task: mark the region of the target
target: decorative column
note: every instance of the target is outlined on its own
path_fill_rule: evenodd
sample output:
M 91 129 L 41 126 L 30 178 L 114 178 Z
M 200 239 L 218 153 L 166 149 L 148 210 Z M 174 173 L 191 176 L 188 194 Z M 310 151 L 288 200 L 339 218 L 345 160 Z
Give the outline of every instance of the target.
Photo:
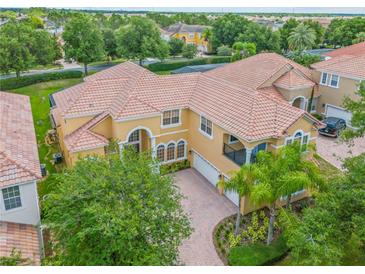
M 120 142 L 119 145 L 119 149 L 120 157 L 122 157 L 124 148 L 124 146 L 126 142 Z
M 245 164 L 247 164 L 251 163 L 251 157 L 253 149 L 251 148 L 246 148 L 246 159 Z
M 156 158 L 157 154 L 156 147 L 156 137 L 151 137 L 151 144 L 152 158 Z

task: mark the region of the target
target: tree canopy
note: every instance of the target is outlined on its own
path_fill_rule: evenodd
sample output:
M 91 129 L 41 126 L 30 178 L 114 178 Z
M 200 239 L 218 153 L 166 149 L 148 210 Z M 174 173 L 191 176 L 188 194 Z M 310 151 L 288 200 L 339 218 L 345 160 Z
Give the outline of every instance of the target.
M 310 49 L 315 45 L 316 37 L 316 33 L 314 29 L 313 29 L 309 26 L 304 24 L 300 24 L 292 30 L 287 40 L 288 40 L 289 49 L 294 50 L 302 51 L 305 50 Z
M 128 25 L 122 27 L 118 30 L 116 35 L 117 39 L 118 51 L 123 57 L 134 59 L 138 59 L 141 65 L 142 64 L 142 60 L 148 57 L 156 57 L 160 59 L 164 59 L 168 54 L 169 48 L 167 43 L 163 41 L 161 37 L 160 32 L 155 22 L 150 19 L 145 18 L 141 17 L 133 17 Z
M 170 265 L 177 264 L 178 256 L 178 248 L 184 239 L 190 235 L 191 231 L 189 219 L 181 207 L 181 201 L 182 197 L 177 187 L 173 185 L 172 177 L 159 175 L 152 170 L 157 163 L 145 154 L 138 154 L 131 150 L 126 149 L 121 160 L 118 154 L 107 158 L 102 158 L 95 156 L 78 160 L 74 168 L 66 170 L 55 177 L 54 185 L 46 198 L 44 211 L 45 217 L 43 223 L 50 229 L 52 236 L 53 255 L 48 258 L 48 263 L 54 265 Z
M 357 37 L 359 33 L 364 32 L 365 28 L 365 18 L 359 17 L 355 17 L 350 19 L 344 19 L 336 18 L 332 20 L 326 31 L 325 35 L 325 39 L 328 44 L 335 46 L 347 46 L 352 44 Z
M 87 75 L 87 65 L 91 62 L 100 60 L 104 55 L 104 45 L 103 38 L 102 34 L 100 30 L 88 15 L 80 14 L 73 17 L 66 25 L 62 36 L 65 43 L 64 46 L 65 55 L 67 59 L 73 59 L 79 62 L 84 64 L 85 75 Z

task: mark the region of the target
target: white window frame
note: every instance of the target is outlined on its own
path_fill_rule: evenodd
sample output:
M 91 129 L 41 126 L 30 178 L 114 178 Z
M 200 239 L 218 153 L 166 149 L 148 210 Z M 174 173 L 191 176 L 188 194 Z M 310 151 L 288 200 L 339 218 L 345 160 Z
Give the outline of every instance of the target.
M 207 118 L 205 117 L 207 116 L 201 115 L 200 116 L 199 128 L 198 129 L 201 134 L 210 139 L 213 139 L 213 122 Z M 201 129 L 202 119 L 203 118 L 207 120 L 205 121 L 210 121 L 211 123 L 211 135 L 210 135 L 206 132 Z
M 1 195 L 4 208 L 5 212 L 11 212 L 23 209 L 23 199 L 21 190 L 21 186 L 17 185 L 13 185 L 11 186 L 5 187 L 1 189 Z M 15 208 L 6 209 L 5 200 L 6 199 L 11 199 L 9 198 L 5 198 L 4 195 L 3 190 L 11 188 L 15 187 L 18 187 L 19 192 L 19 196 L 15 196 L 20 198 L 20 206 L 14 207 Z M 13 196 L 12 198 L 14 198 Z
M 141 135 L 141 130 L 139 129 L 135 129 L 128 137 L 127 142 L 124 144 L 127 146 L 132 145 L 136 145 L 137 143 L 139 147 L 139 151 L 140 153 L 142 148 Z M 129 140 L 132 135 L 135 131 L 138 131 L 138 139 L 137 141 L 133 141 L 129 142 Z
M 333 88 L 337 88 L 339 87 L 340 77 L 339 75 L 335 74 L 331 74 L 330 81 L 329 79 L 328 86 Z M 332 80 L 333 76 L 337 76 L 337 85 L 333 86 L 335 85 L 332 85 Z
M 161 143 L 157 145 L 156 148 L 156 160 L 157 158 L 160 162 L 160 160 L 158 157 L 158 148 L 161 146 L 165 147 L 164 148 L 164 154 L 163 152 L 164 157 L 162 158 L 164 158 L 162 162 L 161 160 L 161 163 L 164 163 L 166 160 L 166 145 L 163 143 Z
M 164 110 L 161 114 L 161 128 L 171 128 L 181 126 L 182 123 L 181 118 L 181 109 L 167 109 L 169 110 Z M 170 112 L 172 113 L 174 111 L 178 111 L 179 113 L 179 122 L 177 123 L 172 123 L 165 125 L 163 124 L 164 114 L 166 112 Z M 172 120 L 172 116 L 171 115 L 170 120 Z
M 195 38 L 195 33 L 188 33 L 188 38 L 193 39 Z
M 303 145 L 304 136 L 306 136 L 307 137 L 306 150 L 302 152 L 306 152 L 310 141 L 311 140 L 310 135 L 310 133 L 305 133 L 305 132 L 301 130 L 297 130 L 294 134 L 286 138 L 284 144 L 287 145 L 293 144 L 295 139 L 295 135 L 298 133 L 301 133 L 300 143 L 300 147 L 304 146 Z M 287 143 L 291 142 L 290 143 L 290 144 Z
M 233 135 L 229 135 L 228 140 L 228 144 L 234 144 L 239 142 L 239 139 Z M 231 140 L 231 137 L 233 137 L 237 140 L 233 141 Z
M 176 155 L 177 153 L 176 152 L 177 146 L 175 141 L 169 141 L 171 142 L 167 143 L 166 148 L 166 155 L 165 159 L 166 157 L 165 163 L 175 162 L 177 160 Z M 170 145 L 173 144 L 174 146 L 174 158 L 169 160 L 168 157 L 168 149 L 169 145 Z
M 310 113 L 316 113 L 317 111 L 318 97 L 316 97 L 312 99 Z
M 177 160 L 186 159 L 187 155 L 186 157 L 187 154 L 186 152 L 187 150 L 187 143 L 184 139 L 180 139 L 176 144 L 176 158 Z M 180 142 L 183 142 L 184 144 L 184 153 L 182 157 L 178 157 L 178 147 Z
M 329 74 L 325 72 L 322 72 L 321 77 L 320 84 L 326 86 L 327 86 L 328 81 L 329 77 Z M 326 80 L 323 84 L 323 80 L 325 74 L 326 76 Z

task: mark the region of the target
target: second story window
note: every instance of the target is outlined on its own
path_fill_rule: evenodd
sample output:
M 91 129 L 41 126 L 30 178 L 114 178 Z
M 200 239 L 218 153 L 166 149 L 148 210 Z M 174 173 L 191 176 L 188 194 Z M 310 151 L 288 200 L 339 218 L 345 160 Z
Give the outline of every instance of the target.
M 336 87 L 337 89 L 339 82 L 339 76 L 334 74 L 332 74 L 331 77 L 330 81 L 329 86 L 334 87 Z
M 177 109 L 175 110 L 164 111 L 163 113 L 162 124 L 162 126 L 168 126 L 179 125 L 180 123 L 180 110 Z
M 5 208 L 5 210 L 9 210 L 20 207 L 22 206 L 20 194 L 19 186 L 12 186 L 14 187 L 10 187 L 3 189 L 2 190 L 3 197 Z
M 209 120 L 203 116 L 201 116 L 201 120 L 200 129 L 203 133 L 209 136 L 212 136 L 212 121 Z
M 189 33 L 189 38 L 194 38 L 194 33 Z
M 322 73 L 321 82 L 322 85 L 327 85 L 328 75 L 327 73 Z

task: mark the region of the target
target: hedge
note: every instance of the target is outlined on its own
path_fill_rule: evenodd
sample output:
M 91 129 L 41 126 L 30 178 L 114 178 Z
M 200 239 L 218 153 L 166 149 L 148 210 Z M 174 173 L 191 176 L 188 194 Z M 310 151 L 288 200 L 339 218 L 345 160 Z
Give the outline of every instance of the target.
M 229 56 L 215 56 L 217 57 L 201 58 L 197 58 L 189 60 L 179 61 L 171 61 L 156 63 L 150 64 L 146 66 L 149 70 L 154 71 L 165 71 L 177 69 L 185 66 L 198 65 L 213 64 L 222 63 L 226 63 L 231 61 L 231 57 Z
M 0 90 L 9 90 L 18 88 L 38 83 L 43 82 L 54 80 L 74 78 L 81 78 L 83 74 L 81 71 L 63 71 L 61 72 L 54 72 L 32 75 L 26 76 L 22 76 L 18 78 L 13 78 L 1 79 L 0 82 Z
M 268 246 L 262 243 L 235 247 L 231 249 L 228 258 L 228 264 L 234 266 L 258 266 L 271 265 L 275 263 L 284 258 L 287 254 L 289 250 L 283 237 L 279 236 L 272 244 Z

